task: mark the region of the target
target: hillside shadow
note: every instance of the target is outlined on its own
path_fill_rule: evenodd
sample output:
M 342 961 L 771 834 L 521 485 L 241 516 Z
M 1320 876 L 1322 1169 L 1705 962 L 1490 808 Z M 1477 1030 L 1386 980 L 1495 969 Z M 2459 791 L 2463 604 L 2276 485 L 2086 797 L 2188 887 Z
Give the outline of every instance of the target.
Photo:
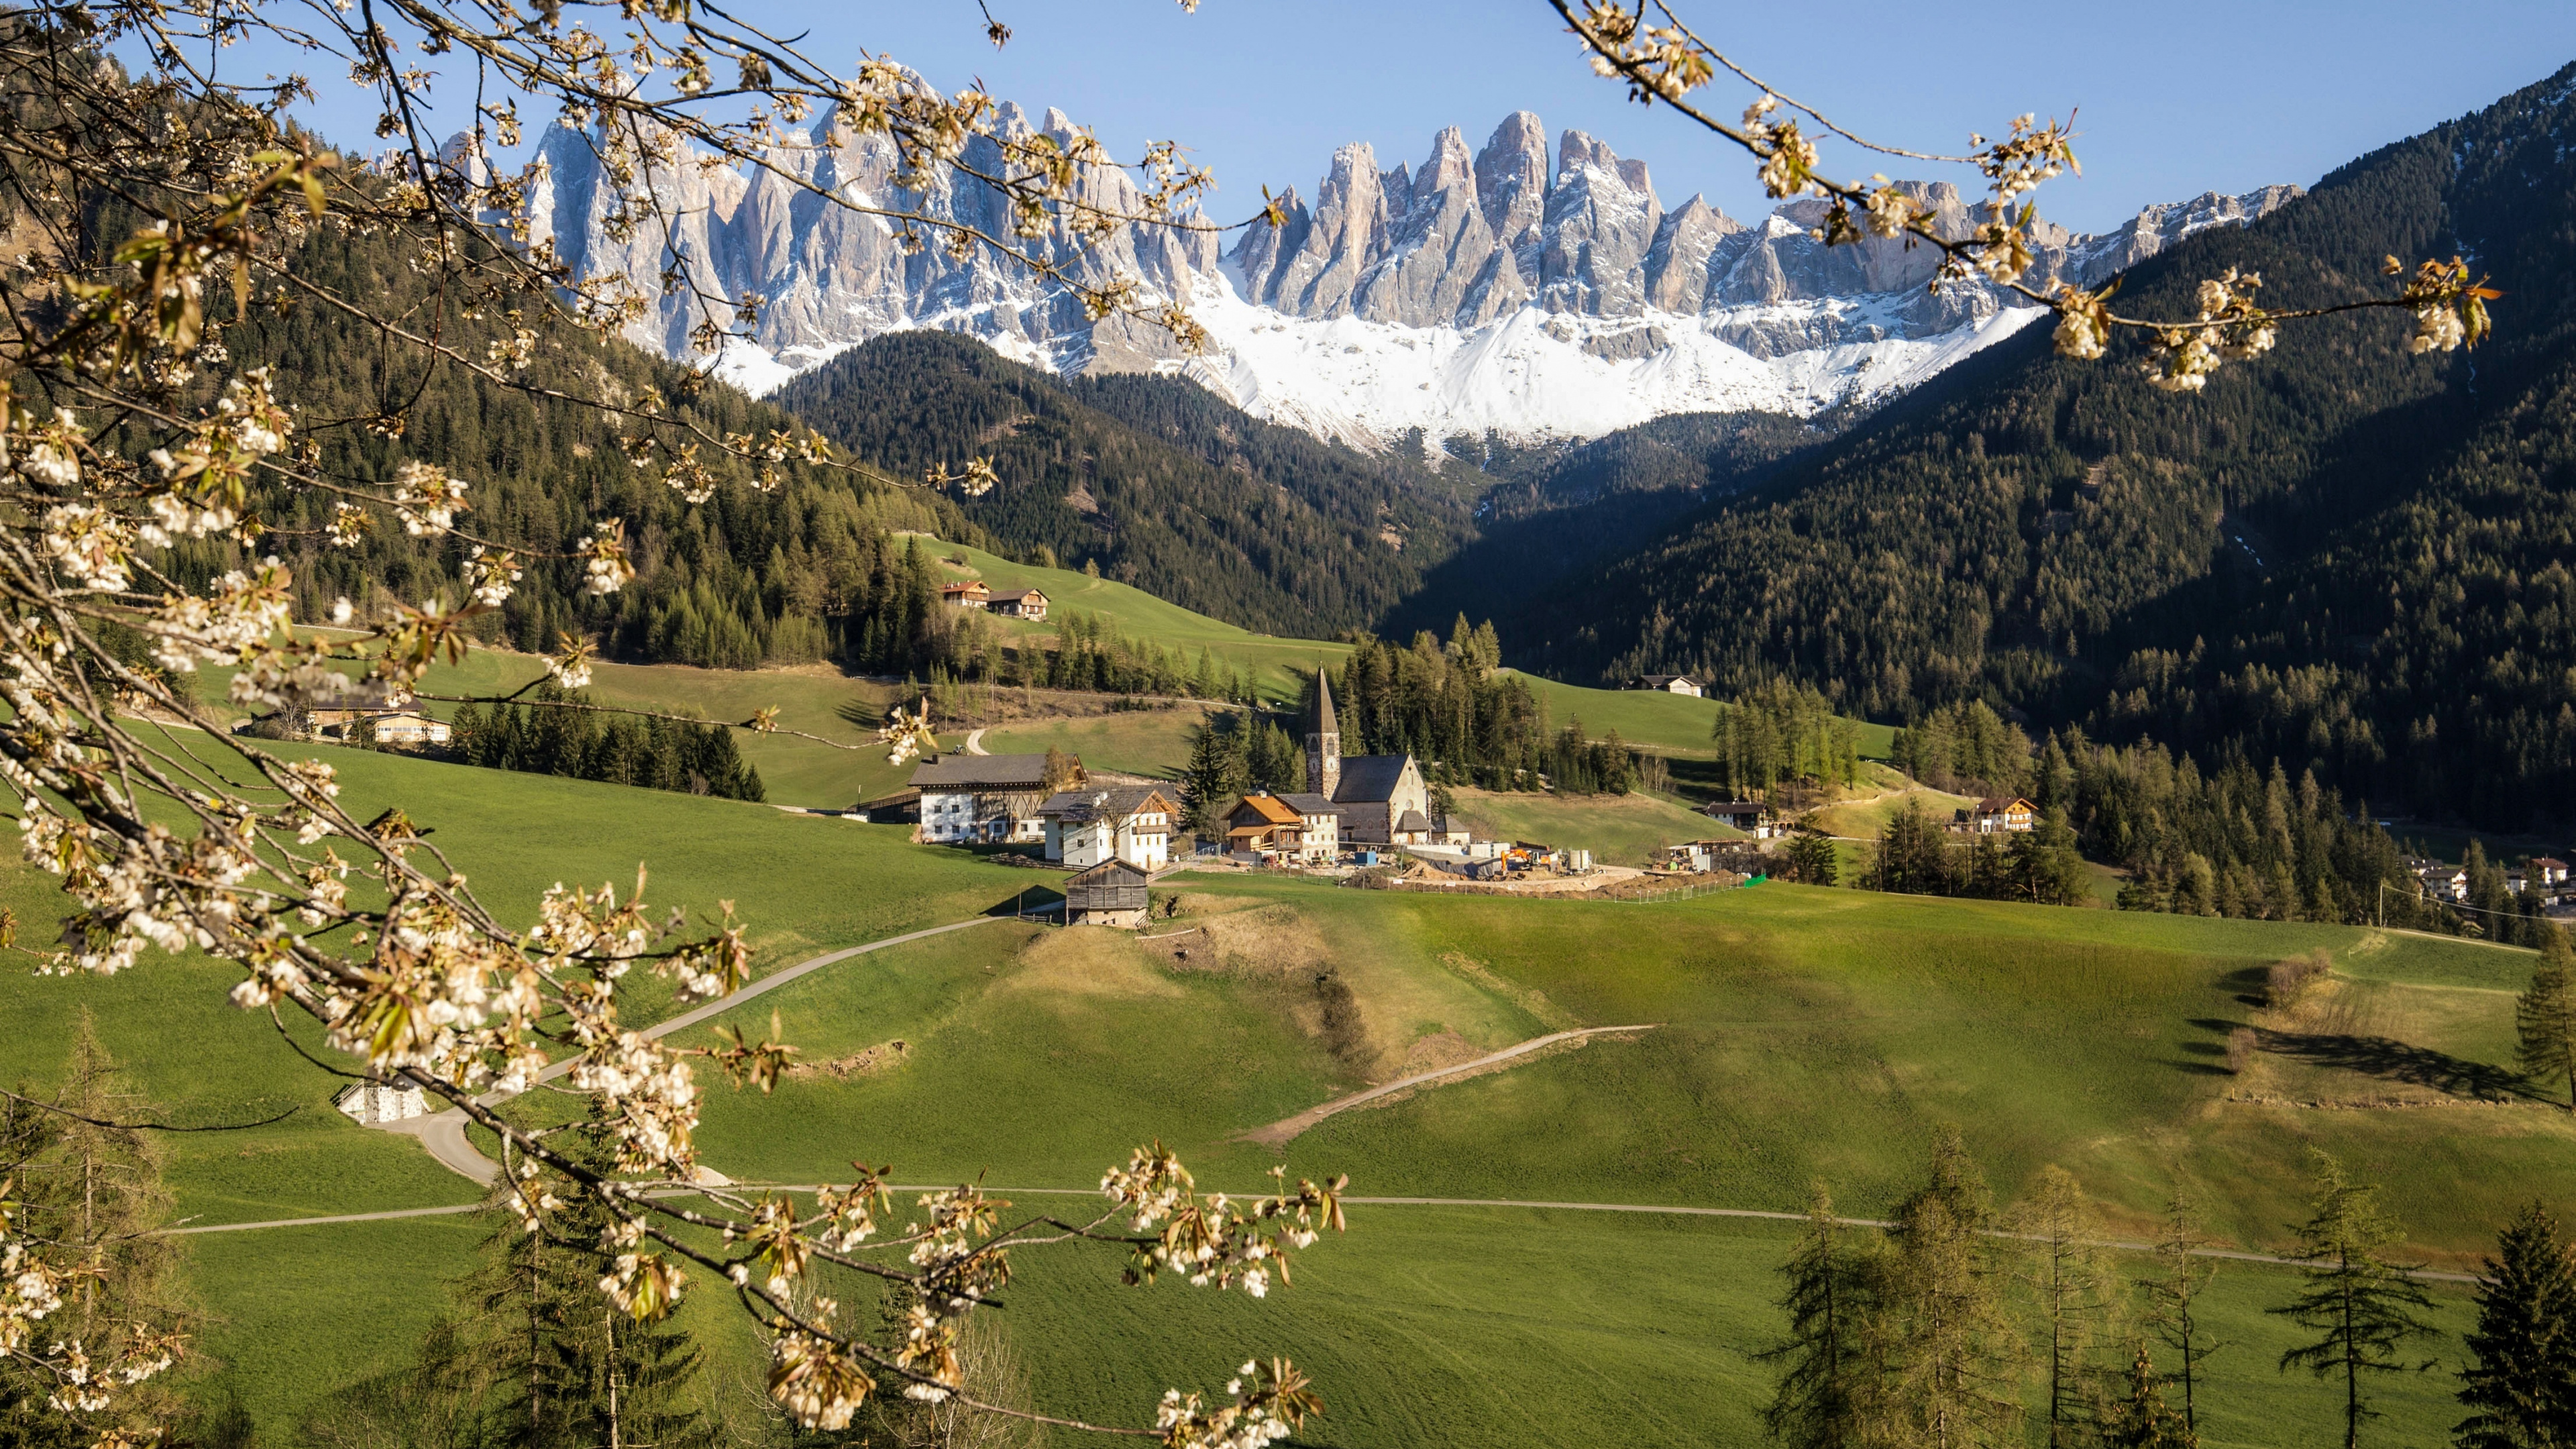
M 2235 992 L 2235 1000 L 2241 1004 L 2258 1008 L 2268 1006 L 2268 966 L 2258 966 L 2241 969 L 2222 978 L 2222 986 Z M 2202 1022 L 2197 1024 L 2224 1031 L 2244 1023 L 2216 1023 Z
M 858 728 L 872 731 L 882 726 L 885 720 L 885 712 L 856 697 L 843 700 L 835 709 L 835 716 L 846 723 Z
M 2502 1067 L 2457 1058 L 2442 1052 L 2383 1037 L 2293 1033 L 2257 1028 L 2260 1049 L 2286 1058 L 2437 1090 L 2449 1094 L 2492 1100 L 2532 1096 L 2519 1074 Z

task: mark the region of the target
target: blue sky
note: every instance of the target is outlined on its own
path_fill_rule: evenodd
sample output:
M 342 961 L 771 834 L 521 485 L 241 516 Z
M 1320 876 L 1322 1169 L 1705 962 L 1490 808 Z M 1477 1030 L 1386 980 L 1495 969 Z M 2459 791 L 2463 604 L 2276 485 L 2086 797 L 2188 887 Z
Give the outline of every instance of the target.
M 2305 184 L 2356 155 L 2487 103 L 2576 59 L 2576 4 L 2568 0 L 2448 0 L 2438 7 L 2378 1 L 2082 4 L 2016 10 L 1863 0 L 1818 6 L 1701 1 L 1683 13 L 1751 69 L 1864 134 L 1925 150 L 1958 150 L 1972 129 L 1993 133 L 2020 111 L 2060 114 L 2079 106 L 2085 176 L 2042 193 L 2043 213 L 2083 230 L 2112 225 L 2145 203 L 2283 181 Z M 1232 220 L 1250 212 L 1264 183 L 1309 194 L 1336 146 L 1367 140 L 1383 166 L 1419 164 L 1438 128 L 1456 123 L 1477 146 L 1508 111 L 1534 110 L 1554 135 L 1578 127 L 1647 162 L 1666 206 L 1697 191 L 1738 217 L 1769 209 L 1741 156 L 1711 144 L 1670 111 L 1627 104 L 1619 87 L 1591 76 L 1544 0 L 1207 0 L 1190 16 L 1170 0 L 990 0 L 1016 36 L 1001 53 L 985 42 L 974 0 L 920 0 L 892 5 L 736 0 L 736 12 L 783 31 L 809 25 L 808 51 L 846 70 L 862 49 L 893 54 L 951 90 L 980 76 L 995 93 L 1035 108 L 1057 105 L 1126 156 L 1150 138 L 1178 138 L 1219 175 L 1217 212 Z M 313 118 L 336 140 L 364 145 L 372 109 L 337 103 L 325 78 L 326 105 Z M 1896 168 L 1845 147 L 1825 151 L 1827 171 L 1850 177 Z M 1718 109 L 1731 114 L 1747 96 L 1720 88 Z M 2030 21 L 1971 30 L 1960 17 Z

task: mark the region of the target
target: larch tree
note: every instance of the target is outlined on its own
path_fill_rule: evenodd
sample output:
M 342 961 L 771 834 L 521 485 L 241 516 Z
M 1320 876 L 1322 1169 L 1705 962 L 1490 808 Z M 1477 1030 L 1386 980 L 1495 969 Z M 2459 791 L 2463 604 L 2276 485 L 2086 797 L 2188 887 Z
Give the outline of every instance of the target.
M 2390 1263 L 2385 1254 L 2404 1240 L 2404 1230 L 2382 1212 L 2376 1187 L 2355 1182 L 2334 1157 L 2311 1147 L 2309 1156 L 2316 1192 L 2309 1219 L 2297 1228 L 2307 1287 L 2290 1303 L 2268 1310 L 2319 1336 L 2313 1341 L 2283 1352 L 2280 1370 L 2305 1367 L 2320 1378 L 2341 1376 L 2345 1397 L 2345 1447 L 2358 1449 L 2363 1423 L 2378 1416 L 2361 1390 L 2365 1375 L 2405 1371 L 2399 1350 L 2408 1341 L 2436 1331 L 2420 1316 L 2433 1302 L 2407 1268 Z
M 1889 1380 L 1887 1426 L 1903 1441 L 1944 1449 L 2017 1444 L 2023 1409 L 2017 1393 L 2018 1341 L 2001 1293 L 2006 1274 L 1990 1232 L 1995 1220 L 1986 1183 L 1955 1129 L 1941 1128 L 1934 1137 L 1928 1182 L 1895 1209 L 1882 1297 L 1895 1358 Z
M 1812 1189 L 1806 1227 L 1781 1270 L 1786 1285 L 1779 1304 L 1789 1319 L 1787 1337 L 1759 1357 L 1779 1367 L 1780 1385 L 1761 1416 L 1765 1433 L 1790 1449 L 1858 1449 L 1864 1445 L 1878 1388 L 1866 1344 L 1876 1313 L 1874 1264 L 1850 1242 L 1822 1183 Z
M 2193 1202 L 2179 1187 L 2167 1201 L 2154 1247 L 2155 1267 L 2151 1275 L 2137 1281 L 2147 1300 L 2145 1325 L 2177 1355 L 2173 1379 L 2182 1386 L 2183 1428 L 2187 1439 L 2197 1442 L 2196 1393 L 2201 1362 L 2216 1347 L 2198 1316 L 2197 1302 L 2218 1271 L 2214 1263 L 2195 1255 L 2205 1245 Z
M 2061 1449 L 2087 1434 L 2086 1414 L 2097 1374 L 2089 1356 L 2111 1322 L 2117 1303 L 2112 1287 L 2116 1280 L 2102 1246 L 2099 1218 L 2072 1175 L 2054 1164 L 2043 1168 L 2031 1190 L 2011 1215 L 2011 1228 L 2027 1242 L 2024 1286 L 2037 1307 L 2047 1379 L 2048 1432 L 2051 1449 Z

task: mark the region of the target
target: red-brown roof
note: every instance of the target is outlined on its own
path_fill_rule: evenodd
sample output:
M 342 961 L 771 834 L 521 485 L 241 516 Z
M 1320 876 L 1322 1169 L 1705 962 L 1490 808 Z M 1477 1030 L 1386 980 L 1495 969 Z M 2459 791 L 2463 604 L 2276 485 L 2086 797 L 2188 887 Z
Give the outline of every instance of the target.
M 1266 794 L 1245 796 L 1229 815 L 1230 819 L 1251 810 L 1269 824 L 1276 826 L 1302 826 L 1302 818 L 1297 812 L 1275 797 Z

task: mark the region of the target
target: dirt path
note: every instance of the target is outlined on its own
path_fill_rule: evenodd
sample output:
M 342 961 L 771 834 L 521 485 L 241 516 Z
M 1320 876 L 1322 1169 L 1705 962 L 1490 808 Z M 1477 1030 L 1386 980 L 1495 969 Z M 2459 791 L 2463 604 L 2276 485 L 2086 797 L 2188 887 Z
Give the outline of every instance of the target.
M 1442 1208 L 1488 1208 L 1727 1218 L 1795 1223 L 1806 1221 L 1806 1215 L 1792 1212 L 1698 1206 L 1503 1199 L 1460 1199 L 1411 1196 L 1346 1196 L 1340 1200 L 1348 1206 L 1408 1206 Z M 173 1235 L 276 1229 L 459 1214 L 480 1210 L 478 1204 L 167 1229 Z M 2230 1248 L 2193 1248 L 2192 1257 L 2276 1266 L 2308 1266 L 2297 1259 Z M 996 1187 L 985 1191 L 1010 1199 L 1039 1196 L 1100 1197 L 1097 1189 Z M 2421 1269 L 2410 1274 L 2419 1280 L 2458 1283 L 2478 1283 L 2477 1274 Z M 2109 1240 L 2095 1245 L 2129 1253 L 2152 1253 L 2158 1249 L 2147 1243 Z M 1883 1220 L 1837 1217 L 1838 1225 L 1884 1229 L 1892 1225 Z M 894 1185 L 889 1190 L 904 1193 L 939 1191 L 942 1185 Z M 784 1192 L 812 1192 L 814 1184 L 762 1185 Z M 1987 1236 L 2018 1241 L 2029 1241 L 2022 1235 L 1998 1231 Z
M 1295 1116 L 1242 1134 L 1243 1140 L 1279 1147 L 1331 1116 L 1400 1091 L 1490 1069 L 1556 1044 L 1605 1034 L 1636 1033 L 1656 1029 L 1660 1024 L 1575 1029 L 1538 1037 L 1458 1065 L 1415 1074 L 1384 1085 L 1327 1102 Z
M 720 999 L 644 1029 L 644 1036 L 657 1039 L 713 1018 L 749 1000 L 828 966 L 855 956 L 952 932 L 990 921 L 1018 919 L 1010 916 L 980 916 L 818 955 L 765 976 Z M 426 1116 L 365 1125 L 380 1130 L 418 1137 L 437 1162 L 487 1188 L 498 1180 L 501 1167 L 474 1147 L 467 1134 L 468 1115 L 459 1107 Z M 464 1209 L 419 1210 L 292 1221 L 363 1221 Z M 575 1059 L 569 1057 L 544 1068 L 538 1079 L 540 1083 L 554 1080 L 572 1069 Z M 513 1094 L 491 1093 L 478 1100 L 485 1105 L 496 1104 Z
M 979 727 L 968 732 L 962 744 L 962 752 L 969 755 L 982 756 L 990 753 L 983 747 L 982 737 L 986 730 Z

